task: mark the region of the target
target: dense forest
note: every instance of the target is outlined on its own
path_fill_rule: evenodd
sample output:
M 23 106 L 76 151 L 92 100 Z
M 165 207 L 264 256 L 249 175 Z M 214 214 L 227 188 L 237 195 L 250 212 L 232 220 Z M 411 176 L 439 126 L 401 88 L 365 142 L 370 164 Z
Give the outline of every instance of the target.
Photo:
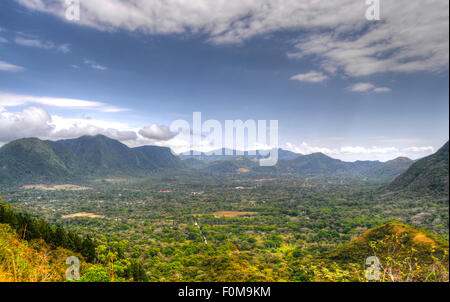
M 0 279 L 12 281 L 65 281 L 66 257 L 76 255 L 82 259 L 81 281 L 368 281 L 366 259 L 375 255 L 382 265 L 380 281 L 448 281 L 448 240 L 449 220 L 448 178 L 444 176 L 448 168 L 448 144 L 434 155 L 415 162 L 402 158 L 386 163 L 366 162 L 353 165 L 316 154 L 311 156 L 300 155 L 280 162 L 281 167 L 292 160 L 292 172 L 243 171 L 241 167 L 251 165 L 252 158 L 204 161 L 200 169 L 189 167 L 184 161 L 203 161 L 197 158 L 176 159 L 173 163 L 181 166 L 139 175 L 90 173 L 83 179 L 61 177 L 58 183 L 34 174 L 42 167 L 46 172 L 48 166 L 20 168 L 36 181 L 25 184 L 18 182 L 2 186 L 3 202 L 0 207 L 0 246 Z M 70 160 L 60 154 L 72 154 L 47 142 L 35 141 L 38 147 L 58 155 L 58 160 L 44 163 L 53 166 L 60 162 L 67 166 Z M 82 161 L 97 161 L 99 169 L 114 170 L 115 156 L 100 159 L 89 158 Z M 135 159 L 155 151 L 149 148 L 135 150 L 119 148 L 133 155 L 125 161 L 136 164 Z M 21 167 L 27 164 L 20 156 L 20 152 L 9 152 L 9 147 L 2 150 Z M 361 177 L 362 171 L 380 171 L 389 177 Z M 76 144 L 77 156 L 83 156 L 84 142 L 71 141 L 63 144 Z M 160 154 L 162 163 L 168 159 L 166 154 Z M 102 150 L 108 154 L 109 146 Z

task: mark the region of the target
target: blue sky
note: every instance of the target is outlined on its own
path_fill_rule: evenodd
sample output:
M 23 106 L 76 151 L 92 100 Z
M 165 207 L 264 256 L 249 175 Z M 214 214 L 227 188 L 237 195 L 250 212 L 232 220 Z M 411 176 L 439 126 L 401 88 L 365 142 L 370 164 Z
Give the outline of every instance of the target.
M 176 118 L 191 121 L 193 111 L 201 111 L 204 119 L 279 120 L 279 146 L 301 153 L 321 152 L 346 160 L 369 159 L 387 160 L 398 156 L 421 157 L 433 152 L 448 140 L 449 112 L 448 67 L 448 1 L 431 1 L 423 6 L 405 1 L 382 1 L 382 20 L 369 22 L 365 18 L 366 1 L 336 1 L 316 8 L 315 1 L 305 0 L 300 8 L 297 1 L 245 1 L 213 5 L 204 0 L 188 2 L 176 1 L 109 1 L 107 6 L 105 0 L 81 1 L 80 21 L 70 21 L 65 18 L 64 1 L 30 0 L 7 0 L 0 3 L 0 145 L 21 137 L 36 136 L 45 139 L 58 139 L 100 133 L 116 138 L 131 146 L 150 144 L 169 146 L 179 153 L 189 147 L 170 133 L 168 127 Z M 397 5 L 406 5 L 406 9 L 398 10 Z

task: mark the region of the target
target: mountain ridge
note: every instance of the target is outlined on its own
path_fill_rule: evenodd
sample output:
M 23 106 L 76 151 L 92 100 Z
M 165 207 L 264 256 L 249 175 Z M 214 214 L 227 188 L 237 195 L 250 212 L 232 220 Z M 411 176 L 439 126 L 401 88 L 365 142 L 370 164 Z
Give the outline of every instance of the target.
M 169 148 L 154 146 L 147 146 L 135 148 L 131 148 L 117 141 L 102 135 L 95 136 L 84 136 L 74 139 L 55 141 L 46 141 L 35 138 L 25 138 L 8 143 L 0 148 L 0 182 L 21 182 L 50 181 L 81 178 L 87 175 L 104 175 L 119 174 L 142 175 L 167 168 L 174 169 L 180 169 L 184 167 L 181 161 L 173 154 Z
M 103 135 L 96 135 L 56 141 L 46 141 L 35 138 L 20 139 L 9 143 L 0 148 L 0 182 L 14 181 L 29 182 L 61 180 L 71 178 L 82 178 L 89 175 L 103 176 L 108 175 L 119 175 L 140 176 L 161 171 L 184 169 L 208 173 L 249 173 L 292 174 L 308 176 L 339 176 L 369 178 L 378 178 L 390 181 L 403 172 L 414 162 L 409 159 L 401 157 L 384 163 L 377 161 L 363 161 L 347 162 L 330 157 L 320 152 L 304 155 L 285 150 L 279 149 L 279 162 L 273 167 L 260 167 L 257 160 L 262 158 L 261 154 L 251 155 L 246 152 L 242 155 L 238 155 L 235 150 L 231 150 L 232 156 L 220 155 L 215 155 L 205 160 L 207 154 L 176 156 L 168 147 L 150 146 L 144 146 L 131 148 L 120 142 Z
M 435 153 L 417 161 L 412 165 L 402 174 L 395 179 L 386 187 L 386 191 L 395 192 L 405 192 L 405 191 L 413 193 L 446 195 L 448 198 L 449 188 L 449 143 L 448 141 Z

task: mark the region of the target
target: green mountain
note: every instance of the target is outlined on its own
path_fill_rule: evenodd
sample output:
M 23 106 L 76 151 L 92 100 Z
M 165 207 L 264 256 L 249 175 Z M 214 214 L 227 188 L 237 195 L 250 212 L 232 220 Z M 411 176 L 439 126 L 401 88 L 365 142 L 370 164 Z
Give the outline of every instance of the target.
M 80 166 L 76 165 L 77 160 L 71 151 L 49 142 L 42 141 L 36 138 L 28 138 L 14 141 L 0 148 L 0 183 L 10 181 L 20 180 L 24 182 L 34 180 L 38 181 L 40 180 L 45 181 L 53 179 L 57 179 L 63 177 L 72 176 L 78 172 Z
M 136 148 L 130 148 L 120 142 L 101 135 L 97 136 L 85 136 L 75 139 L 63 140 L 54 142 L 50 141 L 43 141 L 36 138 L 31 138 L 14 141 L 0 148 L 0 183 L 13 182 L 19 182 L 23 183 L 34 182 L 62 181 L 68 179 L 81 178 L 90 175 L 100 176 L 113 174 L 120 175 L 140 175 L 157 171 L 163 169 L 179 169 L 186 166 L 168 148 L 153 146 L 147 146 Z
M 187 158 L 183 160 L 183 163 L 187 168 L 197 170 L 202 169 L 208 166 L 208 163 L 204 161 L 194 158 Z
M 339 176 L 360 177 L 379 178 L 392 179 L 404 172 L 413 162 L 412 160 L 405 158 L 398 158 L 384 163 L 377 161 L 364 161 L 346 162 L 332 158 L 322 153 L 315 153 L 308 155 L 300 156 L 293 160 L 287 161 L 280 161 L 278 170 L 282 172 L 292 173 L 304 175 L 316 175 Z
M 399 157 L 395 159 L 378 165 L 366 172 L 366 175 L 371 177 L 378 178 L 384 178 L 392 180 L 398 176 L 406 171 L 414 162 L 414 161 L 408 158 L 404 157 Z
M 390 181 L 405 171 L 414 162 L 406 158 L 398 158 L 385 163 L 378 161 L 366 161 L 346 162 L 332 158 L 322 153 L 316 153 L 307 155 L 303 155 L 280 149 L 278 162 L 275 166 L 267 167 L 262 167 L 258 165 L 258 160 L 261 156 L 249 156 L 247 153 L 241 156 L 237 156 L 235 152 L 231 156 L 199 154 L 201 155 L 183 155 L 184 161 L 188 167 L 210 173 L 241 173 L 245 169 L 249 172 L 272 174 L 292 174 L 303 175 L 326 176 L 364 177 L 373 178 L 378 178 Z
M 170 148 L 165 147 L 151 146 L 143 146 L 141 147 L 133 148 L 132 150 L 137 153 L 140 153 L 144 155 L 144 159 L 147 163 L 143 166 L 152 166 L 156 169 L 177 169 L 181 168 L 185 166 L 179 157 L 173 154 Z M 142 156 L 138 156 L 139 159 L 142 159 Z
M 257 159 L 250 159 L 246 157 L 241 157 L 239 158 L 220 161 L 217 161 L 210 163 L 205 167 L 199 171 L 210 173 L 247 173 L 258 166 Z
M 448 197 L 449 189 L 449 144 L 448 142 L 434 154 L 419 160 L 409 167 L 409 169 L 404 173 L 396 178 L 391 184 L 386 187 L 387 191 L 396 192 L 409 192 L 423 194 L 444 195 Z
M 238 151 L 224 148 L 217 150 L 206 153 L 202 152 L 191 151 L 187 153 L 189 154 L 183 153 L 178 155 L 182 160 L 193 159 L 201 160 L 207 162 L 223 161 L 226 160 L 237 159 L 243 157 L 253 160 L 256 159 L 263 158 L 266 156 L 262 156 L 260 151 L 258 150 L 255 155 L 251 154 L 247 151 L 243 151 L 239 152 Z M 278 151 L 278 160 L 292 160 L 303 155 L 279 148 Z M 232 154 L 230 155 L 224 155 L 226 154 Z
M 96 136 L 84 136 L 79 138 L 59 141 L 57 143 L 69 149 L 80 158 L 89 163 L 90 166 L 98 172 L 111 172 L 122 171 L 127 172 L 135 169 L 148 167 L 143 164 L 148 164 L 142 156 L 118 141 L 114 140 L 102 135 L 98 135 Z
M 337 159 L 332 158 L 322 153 L 314 153 L 312 154 L 306 155 L 298 157 L 296 159 L 288 161 L 280 161 L 278 165 L 279 171 L 287 173 L 292 173 L 304 175 L 340 175 L 353 173 L 353 169 L 351 164 L 342 161 Z
M 130 148 L 118 141 L 102 135 L 98 135 L 58 141 L 44 141 L 34 138 L 17 140 L 0 148 L 0 183 L 15 181 L 28 182 L 49 181 L 80 178 L 90 175 L 102 176 L 107 175 L 128 175 L 139 176 L 158 171 L 188 168 L 207 173 L 248 173 L 285 174 L 358 177 L 381 178 L 387 180 L 391 180 L 406 170 L 413 162 L 406 158 L 400 158 L 384 163 L 377 161 L 366 161 L 346 162 L 332 158 L 322 153 L 303 155 L 279 149 L 279 160 L 276 166 L 270 167 L 259 167 L 258 162 L 262 155 L 251 155 L 247 152 L 240 156 L 234 150 L 232 156 L 216 155 L 182 155 L 183 160 L 173 154 L 169 148 L 150 146 Z M 438 182 L 445 178 L 442 173 L 432 172 Z M 448 155 L 444 167 L 448 173 Z M 423 181 L 433 179 L 427 174 Z M 446 181 L 448 190 L 448 174 Z

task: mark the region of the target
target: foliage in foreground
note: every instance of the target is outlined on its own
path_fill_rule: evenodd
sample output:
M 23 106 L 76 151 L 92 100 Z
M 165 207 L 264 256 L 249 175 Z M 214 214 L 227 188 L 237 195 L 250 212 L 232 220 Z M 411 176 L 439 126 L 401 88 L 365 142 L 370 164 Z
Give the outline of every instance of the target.
M 12 230 L 11 226 L 4 224 L 0 224 L 0 282 L 47 282 L 64 281 L 66 268 L 65 261 L 67 257 L 73 255 L 73 252 L 60 248 L 53 249 L 41 239 L 29 241 L 23 240 Z

